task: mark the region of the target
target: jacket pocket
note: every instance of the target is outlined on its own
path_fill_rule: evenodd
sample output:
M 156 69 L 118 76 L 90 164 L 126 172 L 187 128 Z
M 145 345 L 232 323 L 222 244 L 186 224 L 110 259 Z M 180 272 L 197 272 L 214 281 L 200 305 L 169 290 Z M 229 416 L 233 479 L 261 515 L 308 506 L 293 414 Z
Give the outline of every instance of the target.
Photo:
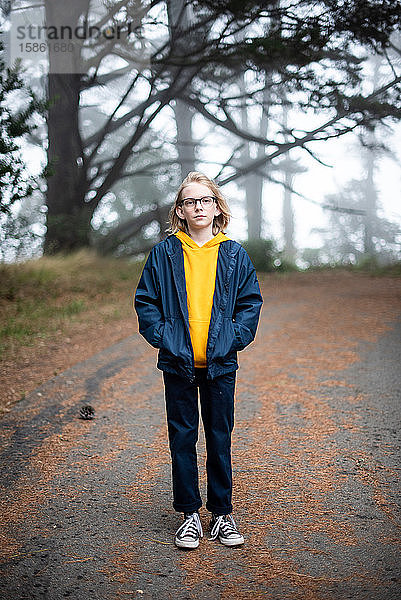
M 152 346 L 156 348 L 160 348 L 161 346 L 164 327 L 165 326 L 164 322 L 160 322 L 160 323 L 156 325 L 152 325 L 145 330 L 140 332 L 143 336 Z
M 186 337 L 186 332 L 181 318 L 172 318 L 166 318 L 161 341 L 161 348 L 177 359 L 188 360 L 188 345 Z
M 223 318 L 221 327 L 219 332 L 217 336 L 213 354 L 216 359 L 220 359 L 225 358 L 235 352 L 237 344 L 232 318 L 225 317 L 227 318 Z
M 236 322 L 232 322 L 233 326 L 235 341 L 235 347 L 238 352 L 243 349 L 252 342 L 253 336 L 250 330 L 245 326 Z

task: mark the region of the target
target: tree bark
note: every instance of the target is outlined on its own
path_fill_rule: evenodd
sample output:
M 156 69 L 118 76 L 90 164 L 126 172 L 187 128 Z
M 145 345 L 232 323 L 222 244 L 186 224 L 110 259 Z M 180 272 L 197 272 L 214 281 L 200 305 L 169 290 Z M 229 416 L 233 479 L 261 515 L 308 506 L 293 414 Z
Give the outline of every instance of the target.
M 44 252 L 48 254 L 63 250 L 70 251 L 80 247 L 89 245 L 90 224 L 94 208 L 84 201 L 86 190 L 86 179 L 84 170 L 83 149 L 79 126 L 79 102 L 81 87 L 81 79 L 79 63 L 81 50 L 74 45 L 74 52 L 60 52 L 54 43 L 49 40 L 49 55 L 48 98 L 50 102 L 47 119 L 48 135 L 47 157 L 48 161 L 47 213 L 46 224 L 47 228 L 44 244 Z M 57 27 L 64 26 L 76 27 L 79 17 L 88 7 L 89 0 L 72 0 L 67 3 L 60 0 L 45 0 L 46 24 Z
M 247 227 L 247 235 L 248 239 L 261 239 L 262 235 L 263 203 L 263 191 L 264 177 L 258 173 L 254 173 L 246 175 L 244 184 L 246 199 Z M 258 134 L 262 137 L 266 137 L 268 126 L 268 116 L 267 112 L 268 100 L 268 92 L 265 91 L 263 100 L 264 105 L 264 109 L 261 115 L 258 128 Z M 241 121 L 242 129 L 247 131 L 249 128 L 247 108 L 246 105 L 241 108 Z M 245 142 L 242 156 L 244 164 L 249 164 L 251 158 L 249 142 Z M 265 147 L 259 144 L 256 159 L 261 159 L 265 154 Z M 240 85 L 241 91 L 245 94 L 245 84 L 242 77 Z
M 193 115 L 191 110 L 186 103 L 177 98 L 173 108 L 176 122 L 178 163 L 180 168 L 181 182 L 189 172 L 195 170 L 195 161 L 194 144 L 192 134 L 192 119 Z M 189 5 L 183 0 L 169 0 L 167 3 L 167 8 L 171 46 L 177 55 L 185 57 L 186 50 L 195 42 L 188 34 L 188 31 L 192 16 Z
M 177 134 L 177 149 L 181 180 L 182 181 L 190 171 L 195 171 L 195 156 L 194 141 L 192 135 L 192 121 L 193 115 L 187 104 L 178 99 L 175 101 L 174 111 Z
M 373 240 L 374 232 L 377 221 L 377 192 L 374 181 L 374 173 L 375 169 L 376 153 L 374 148 L 376 140 L 374 129 L 366 134 L 371 147 L 366 148 L 365 153 L 366 176 L 365 191 L 365 208 L 364 231 L 364 255 L 372 259 L 376 254 L 375 247 Z M 379 80 L 380 64 L 380 59 L 375 56 L 372 83 L 373 90 L 377 85 Z
M 283 223 L 284 245 L 284 258 L 291 263 L 295 263 L 295 258 L 296 250 L 294 244 L 294 217 L 292 203 L 292 194 L 291 190 L 293 186 L 294 176 L 294 169 L 295 163 L 290 158 L 290 153 L 288 153 L 287 158 L 284 162 L 283 167 L 284 182 L 283 205 Z M 283 97 L 283 127 L 286 131 L 288 127 L 288 108 L 285 104 L 285 97 Z
M 284 237 L 284 258 L 291 263 L 295 263 L 295 258 L 296 250 L 294 244 L 294 218 L 292 204 L 292 195 L 291 190 L 294 178 L 290 168 L 284 168 L 284 184 L 285 182 L 283 201 L 283 215 Z
M 51 103 L 48 113 L 48 170 L 47 205 L 48 209 L 46 224 L 47 228 L 44 247 L 45 253 L 51 253 L 62 250 L 69 251 L 80 247 L 89 245 L 90 224 L 94 208 L 84 202 L 83 196 L 85 192 L 82 188 L 83 167 L 82 148 L 79 132 L 78 118 L 80 87 L 80 74 L 48 74 L 48 93 Z
M 374 181 L 375 159 L 374 149 L 367 149 L 366 164 L 365 202 L 364 244 L 364 254 L 368 257 L 372 257 L 376 254 L 375 247 L 373 240 L 375 225 L 377 218 L 377 193 Z M 371 137 L 372 143 L 374 140 L 374 135 L 372 132 Z

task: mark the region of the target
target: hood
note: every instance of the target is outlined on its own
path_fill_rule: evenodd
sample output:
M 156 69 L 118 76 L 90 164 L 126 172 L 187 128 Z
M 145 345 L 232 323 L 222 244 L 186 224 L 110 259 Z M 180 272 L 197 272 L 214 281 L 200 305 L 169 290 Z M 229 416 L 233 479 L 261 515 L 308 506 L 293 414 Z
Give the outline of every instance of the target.
M 180 230 L 174 234 L 181 242 L 191 248 L 200 250 L 204 248 L 209 248 L 218 245 L 222 242 L 230 239 L 222 232 L 220 232 L 216 235 L 210 240 L 206 243 L 200 246 L 188 235 L 184 232 Z

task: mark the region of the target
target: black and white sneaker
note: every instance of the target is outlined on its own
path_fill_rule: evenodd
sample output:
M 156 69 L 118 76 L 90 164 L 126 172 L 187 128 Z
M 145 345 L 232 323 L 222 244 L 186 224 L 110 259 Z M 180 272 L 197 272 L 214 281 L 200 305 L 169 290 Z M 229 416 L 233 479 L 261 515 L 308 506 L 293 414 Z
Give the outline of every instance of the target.
M 217 515 L 213 514 L 210 525 L 211 527 L 211 540 L 215 540 L 218 537 L 221 543 L 227 546 L 236 546 L 244 543 L 244 537 L 240 533 L 234 520 L 231 514 L 227 515 Z
M 198 547 L 200 538 L 203 537 L 203 532 L 198 511 L 190 514 L 184 514 L 184 521 L 175 534 L 175 543 L 179 548 L 194 549 Z

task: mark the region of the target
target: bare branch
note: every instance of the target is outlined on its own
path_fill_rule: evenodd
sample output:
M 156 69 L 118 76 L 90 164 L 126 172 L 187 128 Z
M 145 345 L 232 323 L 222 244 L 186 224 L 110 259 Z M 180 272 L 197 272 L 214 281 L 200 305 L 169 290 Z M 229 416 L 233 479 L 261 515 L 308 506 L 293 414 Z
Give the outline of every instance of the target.
M 100 76 L 95 76 L 83 81 L 82 84 L 82 90 L 89 88 L 99 86 L 103 86 L 112 81 L 122 76 L 132 72 L 132 68 L 129 64 L 128 66 L 116 70 Z
M 144 111 L 141 115 L 135 132 L 128 141 L 122 148 L 118 156 L 115 160 L 112 167 L 96 192 L 95 197 L 90 201 L 96 206 L 107 191 L 115 182 L 121 173 L 126 163 L 135 144 L 140 140 L 142 136 L 147 130 L 154 119 L 160 112 L 171 100 L 174 97 L 182 91 L 182 88 L 186 86 L 188 82 L 183 80 L 181 76 L 182 74 L 181 70 L 177 70 L 174 80 L 170 87 L 159 93 L 159 102 L 157 107 L 153 111 L 148 118 L 144 121 Z M 191 78 L 196 74 L 193 72 Z
M 239 150 L 240 150 L 244 147 L 245 143 L 246 142 L 243 142 L 233 150 L 232 154 L 230 156 L 225 162 L 226 163 L 222 164 L 220 170 L 217 175 L 216 178 L 220 177 L 220 176 L 225 168 L 230 165 L 230 164 L 232 160 L 235 156 Z
M 383 53 L 390 68 L 395 78 L 397 77 L 397 74 L 390 58 L 386 49 L 385 50 L 384 48 Z
M 265 146 L 272 145 L 276 147 L 283 146 L 280 143 L 258 136 L 252 134 L 240 129 L 231 118 L 222 119 L 220 119 L 208 111 L 201 101 L 194 97 L 188 97 L 183 95 L 180 98 L 189 105 L 196 109 L 197 111 L 215 124 L 220 126 L 245 140 L 256 142 Z
M 317 157 L 315 153 L 305 146 L 303 146 L 303 149 L 307 151 L 311 156 L 312 158 L 322 165 L 329 168 L 333 168 L 333 165 L 328 164 L 323 161 L 318 157 Z
M 133 118 L 139 116 L 144 113 L 145 110 L 154 103 L 159 101 L 163 94 L 164 94 L 164 90 L 160 90 L 153 95 L 142 102 L 133 109 L 121 117 L 115 120 L 110 124 L 108 129 L 108 133 L 112 133 L 121 127 Z M 97 132 L 85 140 L 85 147 L 89 147 L 93 144 L 98 142 L 101 132 Z
M 139 73 L 138 73 L 128 87 L 125 93 L 120 100 L 110 115 L 103 128 L 97 134 L 98 140 L 91 153 L 87 156 L 85 156 L 84 161 L 88 166 L 96 155 L 106 136 L 109 132 L 111 124 L 117 112 L 121 107 L 124 103 L 127 98 L 134 87 L 139 77 Z
M 301 193 L 296 191 L 291 185 L 289 185 L 283 181 L 275 179 L 270 173 L 263 173 L 263 176 L 270 181 L 281 186 L 285 189 L 289 191 L 293 194 L 307 201 L 316 205 L 325 210 L 330 210 L 343 213 L 360 215 L 364 216 L 367 212 L 365 210 L 349 208 L 350 207 L 342 207 L 336 206 L 329 204 L 323 204 L 319 202 L 308 197 Z
M 106 252 L 111 250 L 119 244 L 130 239 L 141 231 L 142 228 L 155 220 L 167 222 L 167 219 L 170 206 L 158 206 L 156 202 L 156 207 L 122 223 L 116 227 L 103 238 L 101 243 L 103 252 Z
M 389 44 L 389 45 L 397 54 L 401 56 L 401 48 L 398 48 L 395 44 L 390 41 Z
M 336 123 L 345 117 L 350 117 L 350 115 L 344 112 L 339 114 L 315 129 L 304 136 L 296 139 L 292 142 L 281 144 L 279 148 L 270 154 L 252 161 L 243 167 L 237 169 L 235 173 L 222 180 L 218 180 L 219 185 L 224 185 L 247 174 L 262 165 L 287 152 L 291 149 L 297 147 L 304 147 L 305 144 L 312 141 L 320 141 L 334 137 L 338 137 L 354 129 L 363 123 L 364 119 L 356 120 L 354 124 L 343 128 L 335 134 L 328 134 L 323 138 L 316 137 L 318 134 L 323 132 Z M 401 81 L 401 77 L 397 77 L 387 84 L 376 90 L 364 99 L 368 101 L 380 95 L 392 87 L 396 85 Z

